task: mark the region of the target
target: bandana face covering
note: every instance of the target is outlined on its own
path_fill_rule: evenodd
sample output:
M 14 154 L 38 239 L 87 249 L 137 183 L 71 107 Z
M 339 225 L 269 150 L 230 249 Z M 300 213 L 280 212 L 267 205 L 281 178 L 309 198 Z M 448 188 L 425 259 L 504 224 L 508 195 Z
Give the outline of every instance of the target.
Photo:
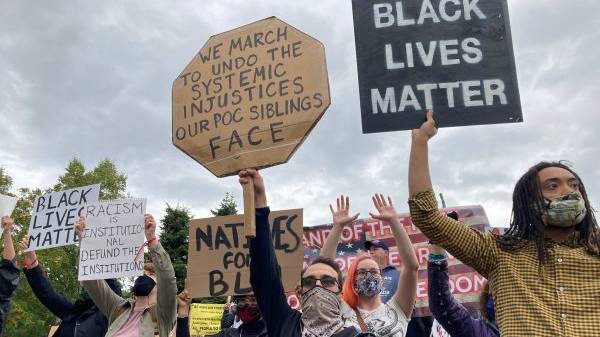
M 379 295 L 383 288 L 383 281 L 380 277 L 376 276 L 370 272 L 368 272 L 362 277 L 356 278 L 354 286 L 354 290 L 357 295 L 371 298 Z
M 256 321 L 260 316 L 260 312 L 258 306 L 254 304 L 248 305 L 249 304 L 246 304 L 242 305 L 238 305 L 237 308 L 237 312 L 238 316 L 243 323 L 250 323 Z
M 567 228 L 575 226 L 583 221 L 587 212 L 584 199 L 578 192 L 573 192 L 566 195 L 553 199 L 545 199 L 544 204 L 545 208 L 542 212 L 542 220 L 546 226 Z
M 322 287 L 317 286 L 303 294 L 301 300 L 303 313 L 301 317 L 303 325 L 302 334 L 303 337 L 330 337 L 341 329 L 344 324 L 341 317 L 340 306 L 340 300 L 339 295 Z

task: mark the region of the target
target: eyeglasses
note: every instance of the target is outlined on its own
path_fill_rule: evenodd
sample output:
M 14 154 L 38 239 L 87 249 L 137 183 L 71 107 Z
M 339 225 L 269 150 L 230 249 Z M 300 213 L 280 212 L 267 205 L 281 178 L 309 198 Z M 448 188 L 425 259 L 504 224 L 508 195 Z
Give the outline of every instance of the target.
M 357 269 L 356 274 L 357 276 L 361 276 L 361 277 L 366 275 L 366 273 L 370 273 L 374 275 L 379 275 L 381 274 L 381 270 L 379 269 Z
M 321 285 L 326 288 L 337 286 L 338 286 L 339 289 L 337 278 L 330 276 L 325 275 L 320 278 L 318 278 L 311 276 L 303 277 L 301 280 L 301 284 L 302 286 L 305 290 L 314 288 L 316 285 L 317 281 L 320 281 Z

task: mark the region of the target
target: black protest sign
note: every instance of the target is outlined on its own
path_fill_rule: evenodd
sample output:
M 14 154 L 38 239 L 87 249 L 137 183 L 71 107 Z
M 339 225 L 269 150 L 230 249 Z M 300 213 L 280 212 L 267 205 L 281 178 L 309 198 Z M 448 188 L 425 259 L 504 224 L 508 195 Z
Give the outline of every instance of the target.
M 105 201 L 86 205 L 81 213 L 86 219 L 86 229 L 80 246 L 78 281 L 138 276 L 143 274 L 144 259 L 139 250 L 145 240 L 144 227 L 145 229 L 144 217 L 146 206 L 146 199 L 125 199 Z
M 35 200 L 28 233 L 29 250 L 37 250 L 74 244 L 77 240 L 74 227 L 78 220 L 80 213 L 87 203 L 93 203 L 98 201 L 100 189 L 100 185 L 97 184 L 58 192 L 53 192 L 42 195 Z
M 235 215 L 201 219 L 195 219 L 190 222 L 187 275 L 186 285 L 191 297 L 210 297 L 228 295 L 239 295 L 252 293 L 249 269 L 250 263 L 249 240 L 244 234 L 243 227 L 244 215 Z M 302 237 L 303 233 L 303 216 L 302 209 L 270 212 L 269 221 L 274 247 L 281 272 L 284 289 L 288 291 L 294 290 L 299 281 L 302 267 L 303 249 Z
M 352 0 L 363 132 L 370 133 L 418 128 L 425 119 L 426 110 L 435 110 L 436 124 L 441 127 L 522 122 L 522 116 L 506 0 L 419 0 L 384 1 Z

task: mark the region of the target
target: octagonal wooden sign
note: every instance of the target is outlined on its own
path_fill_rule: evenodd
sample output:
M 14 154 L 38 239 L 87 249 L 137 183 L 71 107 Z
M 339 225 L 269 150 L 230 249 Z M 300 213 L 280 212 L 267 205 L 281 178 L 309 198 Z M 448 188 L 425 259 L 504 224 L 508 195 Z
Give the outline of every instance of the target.
M 322 43 L 275 17 L 266 19 L 211 37 L 173 83 L 172 116 L 172 140 L 174 145 L 219 177 L 233 175 L 245 168 L 263 168 L 287 162 L 296 151 L 330 105 L 330 97 L 324 47 Z

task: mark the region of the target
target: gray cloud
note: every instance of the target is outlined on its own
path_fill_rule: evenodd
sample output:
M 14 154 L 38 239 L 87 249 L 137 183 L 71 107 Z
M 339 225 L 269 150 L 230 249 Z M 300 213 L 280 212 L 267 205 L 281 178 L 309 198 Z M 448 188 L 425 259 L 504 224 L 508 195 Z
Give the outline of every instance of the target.
M 47 3 L 2 1 L 0 16 L 0 121 L 0 162 L 15 179 L 15 186 L 51 186 L 69 159 L 77 155 L 90 167 L 107 156 L 127 175 L 130 194 L 149 198 L 149 210 L 162 215 L 165 202 L 189 206 L 197 217 L 209 216 L 208 209 L 216 207 L 226 191 L 242 195 L 235 178 L 217 179 L 170 144 L 171 83 L 209 36 L 274 14 L 325 43 L 332 95 L 332 105 L 316 128 L 288 164 L 263 171 L 269 186 L 269 201 L 274 209 L 304 207 L 307 225 L 329 222 L 328 204 L 341 192 L 352 196 L 355 209 L 367 217 L 371 192 L 391 193 L 400 209 L 406 211 L 407 165 L 410 137 L 408 131 L 364 136 L 361 132 L 351 6 L 349 1 L 223 1 L 82 2 L 58 1 Z M 436 191 L 443 192 L 448 205 L 483 204 L 493 225 L 508 224 L 513 184 L 529 166 L 540 160 L 569 159 L 583 178 L 596 208 L 600 199 L 600 171 L 592 159 L 600 156 L 595 126 L 600 124 L 595 99 L 600 96 L 600 68 L 595 64 L 600 55 L 600 22 L 595 14 L 600 10 L 598 1 L 523 0 L 510 2 L 512 29 L 525 120 L 525 124 L 443 129 L 431 143 L 431 166 Z

